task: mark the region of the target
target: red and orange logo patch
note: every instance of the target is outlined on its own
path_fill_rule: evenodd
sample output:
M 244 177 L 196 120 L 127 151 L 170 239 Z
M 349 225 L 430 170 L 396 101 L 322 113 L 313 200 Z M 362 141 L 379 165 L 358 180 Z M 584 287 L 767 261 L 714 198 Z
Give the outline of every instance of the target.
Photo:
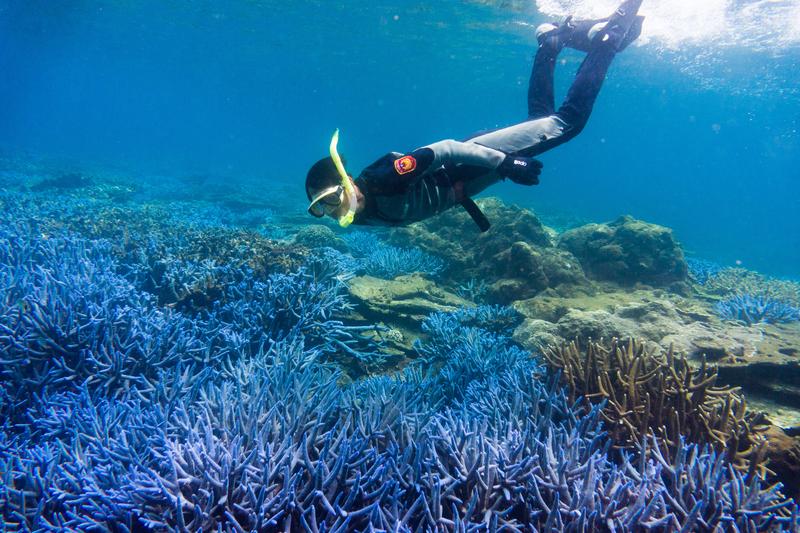
M 416 159 L 412 156 L 408 155 L 398 159 L 394 161 L 394 166 L 398 174 L 402 175 L 411 172 L 416 169 L 417 164 Z

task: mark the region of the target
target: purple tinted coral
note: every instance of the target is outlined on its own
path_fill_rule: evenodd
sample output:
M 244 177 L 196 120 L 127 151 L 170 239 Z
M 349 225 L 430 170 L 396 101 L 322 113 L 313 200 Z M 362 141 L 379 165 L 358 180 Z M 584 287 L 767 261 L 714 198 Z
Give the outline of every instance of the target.
M 792 505 L 756 479 L 746 480 L 710 451 L 687 445 L 674 458 L 655 453 L 651 459 L 610 461 L 598 407 L 585 411 L 570 405 L 557 385 L 547 386 L 526 370 L 509 371 L 489 380 L 474 380 L 465 398 L 449 407 L 425 406 L 415 391 L 432 383 L 384 380 L 367 386 L 339 387 L 339 372 L 312 364 L 301 365 L 293 355 L 277 354 L 272 361 L 239 361 L 229 379 L 206 382 L 195 394 L 165 406 L 95 399 L 83 392 L 52 399 L 41 419 L 38 445 L 20 445 L 0 452 L 5 484 L 5 523 L 33 528 L 54 524 L 75 529 L 99 528 L 273 531 L 277 529 L 412 530 L 456 527 L 534 530 L 584 530 L 662 527 L 688 530 L 736 527 L 777 530 L 790 524 Z
M 413 344 L 418 355 L 427 361 L 435 360 L 452 353 L 460 346 L 471 342 L 473 338 L 488 334 L 486 342 L 490 346 L 511 346 L 510 337 L 515 327 L 521 323 L 523 317 L 510 306 L 490 305 L 471 307 L 464 307 L 452 312 L 441 312 L 433 313 L 424 319 L 421 326 L 423 332 L 428 336 L 424 341 L 418 340 Z M 473 342 L 473 349 L 477 347 Z
M 343 282 L 337 279 L 316 281 L 303 270 L 289 275 L 273 274 L 263 282 L 250 280 L 243 272 L 228 277 L 241 281 L 228 284 L 218 296 L 222 301 L 194 315 L 158 306 L 151 296 L 138 290 L 128 281 L 114 272 L 117 266 L 105 243 L 84 241 L 74 237 L 38 238 L 25 235 L 18 229 L 0 233 L 0 287 L 4 296 L 0 304 L 0 378 L 13 384 L 22 408 L 32 393 L 56 390 L 70 383 L 86 383 L 112 396 L 133 392 L 148 395 L 159 372 L 182 366 L 185 372 L 195 373 L 206 367 L 221 369 L 238 357 L 259 355 L 276 342 L 290 338 L 302 338 L 309 349 L 370 362 L 380 361 L 383 357 L 372 326 L 346 325 L 338 317 L 349 309 Z
M 441 272 L 444 266 L 442 260 L 415 248 L 408 249 L 385 245 L 379 245 L 369 255 L 364 258 L 364 269 L 366 274 L 387 279 L 392 279 L 401 275 L 418 272 L 433 276 Z

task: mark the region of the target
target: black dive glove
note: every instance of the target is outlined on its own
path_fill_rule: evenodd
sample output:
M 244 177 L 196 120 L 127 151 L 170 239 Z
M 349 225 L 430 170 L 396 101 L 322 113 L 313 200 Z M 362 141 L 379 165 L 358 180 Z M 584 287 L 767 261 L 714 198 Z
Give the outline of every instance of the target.
M 497 169 L 498 174 L 503 177 L 511 179 L 514 182 L 523 185 L 534 185 L 539 184 L 539 177 L 544 164 L 533 158 L 520 157 L 516 156 L 508 155 Z

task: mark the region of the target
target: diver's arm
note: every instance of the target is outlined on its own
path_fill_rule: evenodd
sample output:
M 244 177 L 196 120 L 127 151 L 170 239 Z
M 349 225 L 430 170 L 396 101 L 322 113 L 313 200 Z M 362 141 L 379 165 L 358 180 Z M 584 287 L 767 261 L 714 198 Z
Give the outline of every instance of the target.
M 446 166 L 462 164 L 487 168 L 488 169 L 496 169 L 502 164 L 506 157 L 504 152 L 490 148 L 474 143 L 465 143 L 447 139 L 426 146 L 418 150 L 423 150 L 428 149 L 432 151 L 434 156 L 431 166 L 435 168 L 442 166 Z
M 486 168 L 488 170 L 494 170 L 501 176 L 520 184 L 529 185 L 538 184 L 542 166 L 541 162 L 531 158 L 509 155 L 501 151 L 475 143 L 467 143 L 450 140 L 443 140 L 414 151 L 411 155 L 411 162 L 416 172 L 408 177 L 412 180 L 418 179 L 426 170 L 450 166 L 463 165 Z M 404 161 L 409 155 L 396 161 L 396 165 L 404 166 Z M 417 166 L 417 161 L 423 164 Z
M 432 144 L 421 147 L 406 155 L 394 153 L 384 156 L 391 159 L 393 167 L 391 180 L 396 188 L 413 186 L 429 172 L 448 166 L 465 165 L 485 168 L 490 171 L 502 167 L 503 162 L 507 160 L 506 154 L 497 150 L 473 143 L 464 143 L 453 140 L 443 140 Z M 380 160 L 367 169 L 379 167 L 384 160 Z
M 464 143 L 451 140 L 444 140 L 423 147 L 405 155 L 395 152 L 390 152 L 364 169 L 360 176 L 369 183 L 374 191 L 380 191 L 384 194 L 403 194 L 429 172 L 438 170 L 444 166 L 462 165 L 496 170 L 500 176 L 509 178 L 518 183 L 529 184 L 537 184 L 542 165 L 537 160 L 505 154 L 504 152 L 473 143 Z

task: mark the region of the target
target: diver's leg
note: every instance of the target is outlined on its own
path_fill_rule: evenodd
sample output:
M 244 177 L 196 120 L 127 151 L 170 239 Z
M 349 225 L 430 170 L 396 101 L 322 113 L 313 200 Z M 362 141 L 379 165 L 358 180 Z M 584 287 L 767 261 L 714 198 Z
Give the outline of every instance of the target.
M 607 22 L 592 35 L 588 53 L 580 67 L 564 101 L 557 114 L 574 132 L 573 137 L 582 130 L 588 120 L 609 68 L 616 54 L 623 46 L 627 46 L 641 31 L 641 18 L 636 15 L 643 0 L 625 0 Z
M 605 79 L 609 68 L 616 54 L 616 48 L 606 43 L 599 41 L 587 55 L 580 67 L 564 101 L 557 114 L 569 127 L 572 132 L 571 138 L 578 134 L 586 124 L 588 120 Z
M 532 118 L 522 123 L 472 137 L 467 142 L 473 142 L 511 154 L 529 157 L 536 156 L 570 140 L 579 134 L 587 122 L 608 70 L 616 54 L 616 49 L 607 42 L 598 42 L 587 55 L 582 64 L 563 104 L 556 113 L 552 112 L 538 118 Z M 536 100 L 536 104 L 542 106 L 542 111 L 548 102 Z
M 539 38 L 539 47 L 535 56 L 530 78 L 528 92 L 528 114 L 530 119 L 547 116 L 555 113 L 554 88 L 554 75 L 556 59 L 562 48 L 557 37 L 545 35 Z
M 588 120 L 611 63 L 622 45 L 626 46 L 641 32 L 641 18 L 637 18 L 637 11 L 643 0 L 625 0 L 617 11 L 593 34 L 588 53 L 581 66 L 563 104 L 557 112 L 538 117 L 533 114 L 549 109 L 550 101 L 546 92 L 536 93 L 540 88 L 538 80 L 532 79 L 532 101 L 529 101 L 529 111 L 533 116 L 523 123 L 488 132 L 482 132 L 471 137 L 464 142 L 473 142 L 511 154 L 530 157 L 538 155 L 570 140 L 581 132 Z M 552 88 L 552 71 L 546 70 L 547 62 L 541 62 L 541 78 L 551 83 L 542 85 L 542 89 Z M 573 38 L 575 33 L 560 35 L 561 44 Z M 551 35 L 559 35 L 558 29 Z M 536 65 L 532 78 L 536 75 Z M 543 54 L 542 58 L 549 57 Z

